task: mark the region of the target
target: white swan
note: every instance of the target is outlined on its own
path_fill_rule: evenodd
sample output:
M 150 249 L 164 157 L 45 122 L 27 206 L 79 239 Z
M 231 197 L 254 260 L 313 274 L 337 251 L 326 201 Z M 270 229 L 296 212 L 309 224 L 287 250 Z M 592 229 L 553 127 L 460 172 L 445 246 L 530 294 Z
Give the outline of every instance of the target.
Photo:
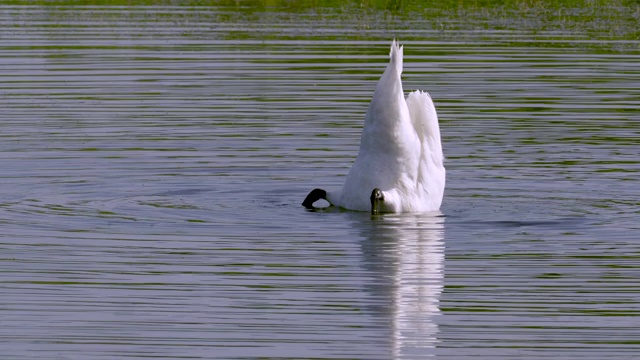
M 401 79 L 403 67 L 403 49 L 394 40 L 391 45 L 390 62 L 378 83 L 371 102 L 367 111 L 358 156 L 349 172 L 341 192 L 330 192 L 320 189 L 314 189 L 301 204 L 310 210 L 318 199 L 324 199 L 332 205 L 352 210 L 369 211 L 374 213 L 424 212 L 438 210 L 441 206 L 445 184 L 445 172 L 438 120 L 436 110 L 429 94 L 418 90 L 409 94 L 405 101 Z

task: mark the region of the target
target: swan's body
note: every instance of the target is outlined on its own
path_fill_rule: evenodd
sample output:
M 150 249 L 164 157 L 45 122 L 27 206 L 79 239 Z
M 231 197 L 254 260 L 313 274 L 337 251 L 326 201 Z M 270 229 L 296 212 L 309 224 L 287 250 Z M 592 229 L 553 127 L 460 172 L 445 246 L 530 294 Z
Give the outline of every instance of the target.
M 445 172 L 438 120 L 435 107 L 428 93 L 419 91 L 411 92 L 405 101 L 401 79 L 403 67 L 403 48 L 393 41 L 390 54 L 390 62 L 378 83 L 372 100 L 367 111 L 358 155 L 340 192 L 326 192 L 317 189 L 308 196 L 303 205 L 309 207 L 320 198 L 326 199 L 330 204 L 352 210 L 379 212 L 424 212 L 438 210 L 442 201 L 445 184 Z M 381 191 L 377 196 L 375 190 Z

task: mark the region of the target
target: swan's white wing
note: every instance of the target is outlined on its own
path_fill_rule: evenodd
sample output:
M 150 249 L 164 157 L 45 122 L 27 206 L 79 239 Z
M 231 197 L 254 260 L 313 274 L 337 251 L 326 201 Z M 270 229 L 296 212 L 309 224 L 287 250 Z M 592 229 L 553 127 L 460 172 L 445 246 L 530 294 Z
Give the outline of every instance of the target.
M 445 185 L 445 174 L 444 161 L 438 119 L 434 104 L 429 94 L 421 91 L 416 91 L 409 94 L 406 101 L 410 114 L 412 123 L 421 143 L 421 158 L 419 164 L 417 179 L 418 192 L 422 198 L 420 201 L 425 204 L 422 211 L 438 210 L 441 204 Z
M 427 144 L 434 162 L 437 164 L 443 164 L 443 153 L 441 143 L 440 132 L 438 118 L 435 107 L 429 93 L 418 90 L 409 94 L 406 101 L 409 110 L 412 123 L 423 145 Z

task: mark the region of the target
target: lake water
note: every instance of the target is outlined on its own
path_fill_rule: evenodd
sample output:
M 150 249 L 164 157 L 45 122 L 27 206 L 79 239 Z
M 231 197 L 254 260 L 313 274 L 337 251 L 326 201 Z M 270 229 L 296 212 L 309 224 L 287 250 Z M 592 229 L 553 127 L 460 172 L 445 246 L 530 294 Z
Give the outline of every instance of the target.
M 46 5 L 2 7 L 0 27 L 0 347 L 3 359 L 221 359 L 246 358 L 391 359 L 631 359 L 640 356 L 640 55 L 635 8 L 616 10 L 616 17 L 596 9 L 581 23 L 581 9 L 565 10 L 566 17 L 540 11 L 526 17 L 502 17 L 479 10 L 426 15 L 339 7 L 321 10 L 218 7 L 70 7 Z M 447 171 L 447 189 L 440 214 L 379 216 L 336 210 L 308 212 L 299 204 L 313 187 L 339 188 L 357 152 L 364 114 L 378 78 L 386 66 L 390 42 L 395 36 L 405 45 L 404 90 L 429 90 L 439 113 Z

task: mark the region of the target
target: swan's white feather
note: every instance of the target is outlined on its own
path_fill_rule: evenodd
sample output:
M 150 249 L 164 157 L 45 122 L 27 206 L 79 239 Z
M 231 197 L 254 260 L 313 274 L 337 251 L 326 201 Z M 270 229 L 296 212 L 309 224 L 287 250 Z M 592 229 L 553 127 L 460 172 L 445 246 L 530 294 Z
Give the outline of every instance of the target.
M 353 210 L 371 211 L 370 195 L 373 189 L 378 188 L 383 191 L 384 199 L 383 212 L 421 212 L 437 210 L 441 205 L 445 183 L 445 173 L 438 120 L 435 107 L 428 93 L 419 91 L 412 92 L 405 101 L 401 78 L 403 67 L 403 49 L 394 40 L 391 46 L 390 61 L 376 88 L 371 102 L 367 111 L 358 155 L 348 174 L 341 193 L 327 193 L 327 200 L 334 205 Z

